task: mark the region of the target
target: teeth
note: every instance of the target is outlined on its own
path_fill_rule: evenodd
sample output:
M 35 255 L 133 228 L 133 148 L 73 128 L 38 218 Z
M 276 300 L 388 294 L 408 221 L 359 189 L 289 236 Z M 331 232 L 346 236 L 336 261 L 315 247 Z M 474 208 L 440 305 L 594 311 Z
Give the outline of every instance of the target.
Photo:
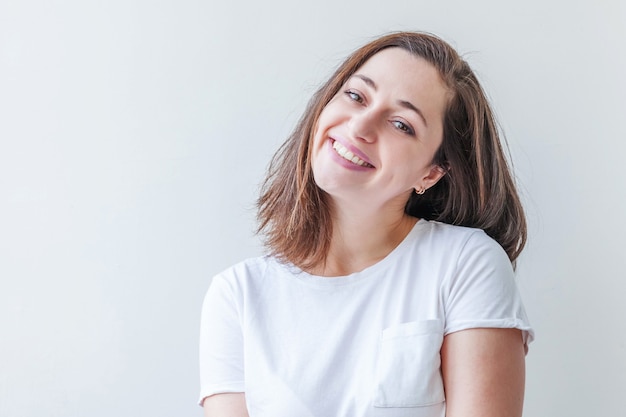
M 358 157 L 338 142 L 334 140 L 333 147 L 337 153 L 345 159 L 357 165 L 362 166 L 366 166 L 371 167 L 371 165 Z

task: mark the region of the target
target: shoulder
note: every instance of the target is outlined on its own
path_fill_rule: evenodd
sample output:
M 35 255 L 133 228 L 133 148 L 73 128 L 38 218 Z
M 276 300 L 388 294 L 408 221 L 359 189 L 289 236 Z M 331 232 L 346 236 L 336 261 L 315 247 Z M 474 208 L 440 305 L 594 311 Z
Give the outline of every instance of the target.
M 460 257 L 464 254 L 471 253 L 479 249 L 496 254 L 506 254 L 497 242 L 490 237 L 481 229 L 454 225 L 433 221 L 428 221 L 422 220 L 417 224 L 421 227 L 418 228 L 419 237 L 415 241 L 417 245 L 426 247 L 430 250 L 444 254 L 448 259 L 456 257 Z
M 295 273 L 292 266 L 283 264 L 274 257 L 269 255 L 259 256 L 260 257 L 249 258 L 242 261 L 227 268 L 213 277 L 210 288 L 220 288 L 221 291 L 226 291 L 235 295 L 242 295 L 261 292 L 270 287 L 276 286 L 278 282 L 283 282 L 285 277 L 292 277 Z
M 440 239 L 449 239 L 453 241 L 468 239 L 471 236 L 477 234 L 486 236 L 485 232 L 481 229 L 444 223 L 432 220 L 427 220 L 421 219 L 418 224 L 423 228 L 424 232 Z
M 504 249 L 481 229 L 458 226 L 430 221 L 422 225 L 421 237 L 415 240 L 416 250 L 423 259 L 428 259 L 431 265 L 439 265 L 439 270 L 446 272 L 440 275 L 443 292 L 449 292 L 456 288 L 463 288 L 480 282 L 484 285 L 494 285 L 498 287 L 504 285 L 513 285 L 514 271 L 511 263 Z
M 239 262 L 227 268 L 216 275 L 215 278 L 221 278 L 230 280 L 237 279 L 244 279 L 247 277 L 257 276 L 263 273 L 273 261 L 273 258 L 268 256 L 259 256 L 257 257 L 249 258 Z
M 251 281 L 260 280 L 267 274 L 267 271 L 275 261 L 271 256 L 260 256 L 258 257 L 248 258 L 229 267 L 215 275 L 212 280 L 211 286 L 216 286 L 216 285 L 232 287 L 239 287 L 248 285 Z

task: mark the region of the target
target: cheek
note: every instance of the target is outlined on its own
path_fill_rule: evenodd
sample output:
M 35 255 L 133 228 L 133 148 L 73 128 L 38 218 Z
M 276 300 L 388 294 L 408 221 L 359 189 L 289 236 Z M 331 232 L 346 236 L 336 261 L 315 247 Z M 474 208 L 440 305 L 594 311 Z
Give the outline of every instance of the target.
M 315 166 L 315 161 L 318 159 L 321 148 L 322 139 L 323 135 L 319 127 L 319 122 L 313 130 L 311 137 L 309 141 L 309 151 L 311 162 L 311 166 Z
M 342 114 L 345 114 L 345 110 L 343 106 L 341 101 L 337 100 L 337 97 L 335 97 L 323 108 L 318 118 L 318 125 L 322 128 L 329 127 L 334 124 L 340 119 L 342 118 Z
M 312 137 L 312 142 L 314 146 L 319 144 L 321 137 L 325 135 L 325 131 L 329 128 L 329 123 L 327 113 L 325 108 L 320 114 L 317 119 L 317 121 L 312 131 L 313 132 Z
M 310 162 L 312 173 L 315 174 L 315 169 L 320 167 L 320 161 L 321 155 L 324 150 L 325 138 L 324 129 L 320 127 L 319 122 L 313 130 L 311 137 L 309 141 L 309 148 Z
M 411 183 L 419 180 L 425 176 L 429 172 L 431 164 L 431 156 L 423 150 L 421 152 L 417 152 L 414 150 L 406 150 L 405 148 L 404 152 L 401 151 L 396 154 L 392 163 L 397 169 L 398 177 L 402 179 L 401 181 Z
M 336 119 L 336 112 L 334 112 L 332 107 L 329 103 L 321 112 L 313 129 L 310 145 L 312 149 L 313 160 L 315 155 L 321 152 L 325 144 L 330 131 L 333 127 L 337 126 Z
M 325 110 L 321 112 L 319 116 L 316 124 L 314 130 L 316 136 L 318 132 L 323 131 L 328 127 L 329 121 L 328 113 L 325 108 Z

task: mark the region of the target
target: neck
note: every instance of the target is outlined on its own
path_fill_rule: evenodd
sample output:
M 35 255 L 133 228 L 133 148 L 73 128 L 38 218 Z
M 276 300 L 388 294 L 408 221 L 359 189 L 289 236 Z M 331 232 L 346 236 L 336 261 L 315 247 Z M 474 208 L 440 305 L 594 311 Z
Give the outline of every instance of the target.
M 365 210 L 344 210 L 334 207 L 333 212 L 333 231 L 329 251 L 324 263 L 313 268 L 311 272 L 317 275 L 330 277 L 337 276 L 343 276 L 360 271 L 378 262 L 384 258 L 401 243 L 416 223 L 417 219 L 402 212 L 391 215 L 387 213 L 369 213 Z

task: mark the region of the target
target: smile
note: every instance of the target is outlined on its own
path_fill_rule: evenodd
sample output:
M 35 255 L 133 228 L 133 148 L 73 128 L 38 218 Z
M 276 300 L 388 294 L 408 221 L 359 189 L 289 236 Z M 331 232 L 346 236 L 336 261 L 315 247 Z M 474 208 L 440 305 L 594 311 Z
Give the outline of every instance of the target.
M 337 141 L 334 141 L 332 146 L 336 153 L 344 159 L 353 163 L 353 164 L 365 167 L 373 168 L 373 166 L 367 162 L 361 159 Z

